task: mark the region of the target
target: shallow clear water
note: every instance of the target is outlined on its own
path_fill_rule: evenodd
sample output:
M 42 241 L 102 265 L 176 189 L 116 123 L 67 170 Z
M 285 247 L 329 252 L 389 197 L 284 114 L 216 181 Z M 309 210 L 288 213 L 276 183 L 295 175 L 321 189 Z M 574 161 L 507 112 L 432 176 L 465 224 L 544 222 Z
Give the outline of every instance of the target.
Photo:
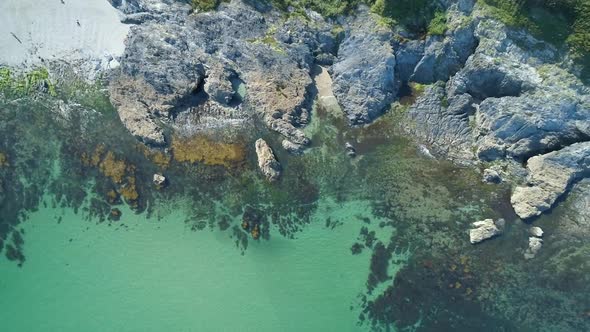
M 508 203 L 509 187 L 482 185 L 478 171 L 419 155 L 416 145 L 399 133 L 395 115 L 387 116 L 368 128 L 352 129 L 318 109 L 308 130 L 313 137 L 313 147 L 301 158 L 276 151 L 286 170 L 280 183 L 267 184 L 258 172 L 251 143 L 261 136 L 277 147 L 279 138 L 256 125 L 221 135 L 210 135 L 189 146 L 200 157 L 204 145 L 209 156 L 194 163 L 177 160 L 194 158 L 177 145 L 170 160 L 161 152 L 146 150 L 127 134 L 103 95 L 95 91 L 84 94 L 65 92 L 60 98 L 79 104 L 70 108 L 49 98 L 12 100 L 0 103 L 0 151 L 7 159 L 0 163 L 0 246 L 6 259 L 0 259 L 0 321 L 11 331 L 388 331 L 398 330 L 439 331 L 582 331 L 588 329 L 590 307 L 587 258 L 590 246 L 587 238 L 569 238 L 564 235 L 571 209 L 567 200 L 552 213 L 535 221 L 547 231 L 546 245 L 537 259 L 524 261 L 528 226 L 516 218 Z M 468 243 L 469 224 L 477 219 L 506 217 L 507 230 L 505 235 L 477 246 Z M 162 172 L 169 180 L 168 186 L 158 189 L 152 183 L 152 174 Z M 355 142 L 359 156 L 352 160 L 345 155 L 344 142 Z

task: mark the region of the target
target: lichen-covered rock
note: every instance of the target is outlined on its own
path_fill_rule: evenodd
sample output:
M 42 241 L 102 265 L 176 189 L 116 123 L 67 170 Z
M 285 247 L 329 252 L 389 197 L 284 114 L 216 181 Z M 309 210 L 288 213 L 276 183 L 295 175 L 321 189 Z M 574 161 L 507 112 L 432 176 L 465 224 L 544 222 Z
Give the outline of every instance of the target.
M 516 213 L 523 219 L 534 217 L 551 208 L 557 199 L 566 192 L 567 188 L 573 183 L 590 172 L 590 142 L 577 143 L 560 150 L 543 155 L 533 157 L 528 160 L 527 167 L 529 171 L 529 175 L 527 179 L 528 185 L 516 187 L 512 194 L 511 201 Z
M 281 166 L 275 156 L 273 151 L 266 141 L 262 139 L 258 139 L 255 143 L 255 147 L 258 160 L 258 165 L 260 169 L 265 176 L 269 181 L 275 181 L 279 179 L 281 174 Z
M 469 235 L 471 244 L 476 244 L 499 235 L 502 234 L 502 230 L 504 226 L 504 220 L 500 219 L 496 222 L 491 219 L 484 219 L 486 220 L 474 222 L 472 225 L 474 228 L 470 230 Z
M 382 28 L 376 20 L 375 16 L 363 10 L 353 19 L 349 21 L 346 28 L 348 31 L 339 49 L 337 59 L 331 69 L 333 81 L 333 90 L 350 124 L 359 125 L 370 123 L 387 110 L 397 93 L 395 78 L 395 57 L 390 42 L 393 33 L 388 29 Z

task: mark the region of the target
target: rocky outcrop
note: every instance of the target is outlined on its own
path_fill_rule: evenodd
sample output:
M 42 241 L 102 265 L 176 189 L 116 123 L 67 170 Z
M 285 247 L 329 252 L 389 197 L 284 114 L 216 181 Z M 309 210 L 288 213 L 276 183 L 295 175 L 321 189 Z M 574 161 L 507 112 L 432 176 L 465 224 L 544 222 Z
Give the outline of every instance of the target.
M 484 219 L 486 220 L 474 222 L 472 225 L 474 228 L 470 230 L 469 235 L 471 244 L 476 244 L 499 235 L 502 234 L 505 223 L 504 219 L 500 219 L 494 222 L 494 220 L 490 219 Z
M 443 103 L 446 98 L 445 89 L 443 83 L 437 83 L 426 87 L 424 92 L 418 97 L 416 101 L 409 109 L 407 114 L 411 122 L 405 127 L 406 131 L 410 133 L 429 146 L 433 147 L 436 152 L 456 160 L 461 163 L 468 162 L 473 158 L 471 147 L 474 142 L 471 133 L 471 128 L 466 118 L 469 114 L 451 111 L 455 108 L 448 107 Z
M 294 16 L 286 20 L 280 13 L 260 4 L 240 1 L 223 2 L 216 11 L 204 13 L 192 13 L 189 5 L 177 1 L 159 0 L 113 0 L 112 5 L 124 12 L 126 21 L 132 18 L 138 25 L 133 27 L 126 44 L 126 50 L 120 68 L 111 82 L 112 98 L 129 130 L 147 142 L 162 143 L 162 139 L 156 140 L 149 132 L 158 132 L 162 126 L 191 130 L 201 125 L 200 119 L 233 125 L 236 121 L 228 121 L 227 114 L 240 113 L 245 122 L 257 116 L 263 119 L 269 128 L 276 131 L 294 144 L 307 145 L 310 141 L 300 129 L 309 119 L 310 104 L 314 95 L 310 73 L 312 64 L 318 56 L 325 60 L 335 51 L 336 43 L 330 27 L 318 14 L 309 13 L 309 21 Z M 238 84 L 244 85 L 245 95 L 236 97 Z
M 281 166 L 274 154 L 271 148 L 266 141 L 262 139 L 258 139 L 255 143 L 255 147 L 258 160 L 258 164 L 260 169 L 265 176 L 269 181 L 275 181 L 279 179 L 281 174 Z
M 391 30 L 382 27 L 376 20 L 375 16 L 364 10 L 346 25 L 347 33 L 338 51 L 338 57 L 331 69 L 334 93 L 351 125 L 360 125 L 370 123 L 386 111 L 396 96 L 397 91 L 395 77 L 395 57 L 390 42 L 392 35 Z
M 568 188 L 571 184 L 590 172 L 590 142 L 584 142 L 571 145 L 561 150 L 538 156 L 529 159 L 527 166 L 529 173 L 527 180 L 527 186 L 520 186 L 515 189 L 511 197 L 511 202 L 517 214 L 524 219 L 534 217 L 551 208 L 555 202 Z
M 444 36 L 436 36 L 429 35 L 425 40 L 423 56 L 416 65 L 412 74 L 409 78 L 412 81 L 426 84 L 433 83 L 437 81 L 447 81 L 449 78 L 460 70 L 477 45 L 477 40 L 473 32 L 476 22 L 454 6 L 447 11 L 447 25 L 450 27 Z

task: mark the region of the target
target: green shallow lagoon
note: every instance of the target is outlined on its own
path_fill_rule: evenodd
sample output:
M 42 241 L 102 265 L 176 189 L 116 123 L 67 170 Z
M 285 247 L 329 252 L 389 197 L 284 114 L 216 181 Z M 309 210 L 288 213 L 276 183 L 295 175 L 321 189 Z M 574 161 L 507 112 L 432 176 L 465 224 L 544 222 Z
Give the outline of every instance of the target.
M 277 237 L 270 241 L 250 245 L 247 254 L 241 255 L 229 237 L 215 232 L 194 232 L 184 226 L 182 214 L 169 213 L 159 221 L 147 220 L 144 216 L 125 211 L 122 220 L 117 225 L 82 223 L 78 216 L 66 210 L 46 208 L 32 214 L 24 226 L 27 242 L 27 261 L 21 269 L 5 260 L 1 262 L 2 276 L 0 283 L 0 320 L 13 331 L 307 331 L 363 331 L 350 307 L 358 307 L 357 296 L 362 293 L 369 261 L 367 254 L 351 256 L 349 248 L 361 225 L 361 220 L 350 220 L 333 230 L 325 227 L 323 211 L 314 216 L 314 222 L 293 240 Z M 363 207 L 362 202 L 339 207 L 333 214 L 345 214 Z

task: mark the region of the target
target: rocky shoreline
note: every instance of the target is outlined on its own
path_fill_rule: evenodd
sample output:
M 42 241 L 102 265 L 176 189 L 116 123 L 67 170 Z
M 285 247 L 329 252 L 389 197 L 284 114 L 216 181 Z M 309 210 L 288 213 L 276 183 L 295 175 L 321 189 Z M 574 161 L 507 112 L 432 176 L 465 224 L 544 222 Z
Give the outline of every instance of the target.
M 392 109 L 402 109 L 400 123 L 407 134 L 438 158 L 449 159 L 461 165 L 475 165 L 485 170 L 490 183 L 508 182 L 514 187 L 511 202 L 521 219 L 531 219 L 548 210 L 578 181 L 588 176 L 590 125 L 590 89 L 577 77 L 567 53 L 519 29 L 510 28 L 492 18 L 483 6 L 473 0 L 442 1 L 446 14 L 446 31 L 441 35 L 419 34 L 383 25 L 377 16 L 362 6 L 350 17 L 326 18 L 309 9 L 303 14 L 283 13 L 264 3 L 236 0 L 221 3 L 215 12 L 195 12 L 188 3 L 170 0 L 109 0 L 110 4 L 120 12 L 120 22 L 130 25 L 123 54 L 113 59 L 121 66 L 106 69 L 99 66 L 94 69 L 105 73 L 111 101 L 117 109 L 121 120 L 130 133 L 149 146 L 160 149 L 169 148 L 173 136 L 187 137 L 204 131 L 227 131 L 258 121 L 281 136 L 281 145 L 268 148 L 282 149 L 299 156 L 312 141 L 303 131 L 310 121 L 315 100 L 342 114 L 351 127 L 368 125 Z M 333 80 L 328 87 L 316 85 L 317 68 L 322 65 Z M 414 100 L 409 106 L 400 104 L 408 89 Z

